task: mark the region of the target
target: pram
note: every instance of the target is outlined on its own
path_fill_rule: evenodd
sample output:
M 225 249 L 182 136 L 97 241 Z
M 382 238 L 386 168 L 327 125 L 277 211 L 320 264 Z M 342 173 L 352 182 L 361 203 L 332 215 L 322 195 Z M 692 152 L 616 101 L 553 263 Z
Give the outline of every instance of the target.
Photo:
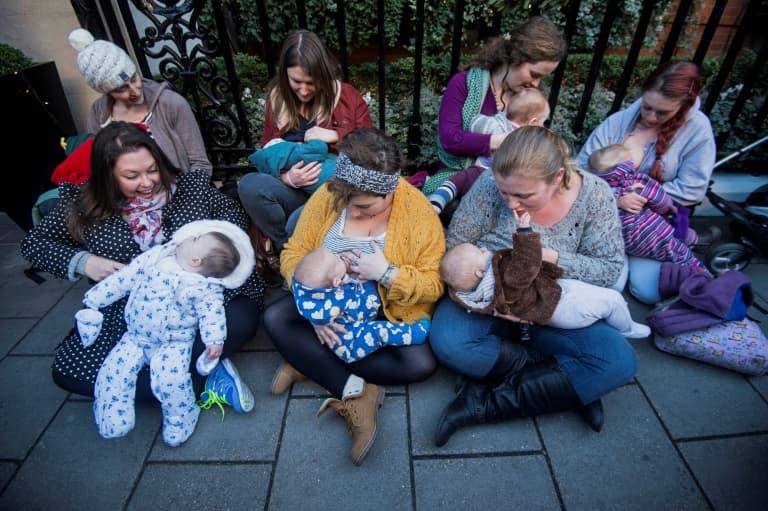
M 739 242 L 728 242 L 713 246 L 705 255 L 705 263 L 708 269 L 715 274 L 730 270 L 743 270 L 756 254 L 768 255 L 768 184 L 762 185 L 748 195 L 745 201 L 739 202 L 726 200 L 712 190 L 712 181 L 705 195 L 711 203 L 727 217 L 732 219 L 730 226 L 731 235 Z M 768 140 L 766 136 L 715 163 L 715 168 L 743 154 Z

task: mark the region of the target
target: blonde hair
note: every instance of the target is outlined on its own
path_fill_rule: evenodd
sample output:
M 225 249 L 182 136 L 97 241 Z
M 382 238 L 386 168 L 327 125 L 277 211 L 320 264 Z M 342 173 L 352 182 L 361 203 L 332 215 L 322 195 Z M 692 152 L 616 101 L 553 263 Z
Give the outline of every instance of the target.
M 571 154 L 570 148 L 565 140 L 555 133 L 543 127 L 535 126 L 524 126 L 517 129 L 507 136 L 494 157 L 492 167 L 494 175 L 505 178 L 514 175 L 522 174 L 543 180 L 548 184 L 552 184 L 556 179 L 560 169 L 564 170 L 561 185 L 563 189 L 568 189 L 571 177 L 577 170 L 577 165 Z
M 549 110 L 549 104 L 547 99 L 539 89 L 530 87 L 532 88 L 524 88 L 512 96 L 506 106 L 505 112 L 507 119 L 516 123 L 521 126 L 529 123 L 533 118 L 537 118 L 544 112 Z M 542 119 L 542 122 L 547 119 Z
M 590 172 L 597 173 L 603 173 L 609 170 L 619 164 L 632 158 L 629 151 L 623 144 L 612 144 L 594 151 L 589 157 L 588 163 Z
M 468 262 L 469 250 L 478 248 L 470 243 L 461 243 L 445 252 L 440 265 L 440 274 L 446 284 L 455 290 L 465 292 L 474 290 L 478 285 L 481 279 L 477 275 L 475 269 Z
M 333 280 L 331 273 L 338 257 L 332 252 L 326 248 L 320 247 L 306 254 L 300 261 L 296 267 L 294 275 L 297 281 L 304 286 L 311 288 L 328 288 L 332 286 Z

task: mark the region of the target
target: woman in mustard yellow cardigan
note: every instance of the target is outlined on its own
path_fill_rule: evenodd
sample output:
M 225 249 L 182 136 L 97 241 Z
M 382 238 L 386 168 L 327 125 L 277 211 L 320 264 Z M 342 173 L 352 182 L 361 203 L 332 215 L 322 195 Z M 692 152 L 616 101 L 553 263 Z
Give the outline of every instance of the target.
M 444 288 L 439 273 L 439 265 L 445 249 L 443 230 L 436 214 L 423 195 L 399 176 L 403 158 L 396 142 L 379 130 L 366 128 L 348 133 L 340 146 L 335 177 L 314 193 L 304 207 L 293 235 L 285 245 L 281 255 L 281 271 L 287 282 L 291 283 L 296 266 L 306 254 L 319 247 L 324 247 L 339 255 L 347 264 L 350 273 L 360 279 L 377 281 L 383 316 L 391 322 L 413 322 L 424 317 L 431 318 L 437 300 L 442 296 Z M 284 393 L 295 382 L 308 377 L 327 389 L 333 397 L 323 404 L 321 412 L 330 407 L 347 420 L 353 436 L 352 461 L 358 465 L 372 445 L 376 435 L 378 411 L 385 393 L 378 385 L 398 385 L 424 380 L 434 372 L 436 363 L 429 345 L 387 346 L 357 362 L 346 364 L 329 349 L 338 343 L 339 324 L 314 325 L 300 316 L 291 297 L 284 297 L 265 310 L 264 324 L 276 347 L 287 361 L 278 370 L 272 382 L 272 393 Z

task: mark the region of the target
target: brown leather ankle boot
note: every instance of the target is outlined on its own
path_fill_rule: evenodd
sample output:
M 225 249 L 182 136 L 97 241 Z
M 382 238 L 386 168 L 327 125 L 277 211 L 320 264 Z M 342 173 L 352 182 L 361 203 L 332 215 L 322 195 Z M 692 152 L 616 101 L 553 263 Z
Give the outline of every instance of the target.
M 273 395 L 280 395 L 287 391 L 295 383 L 305 380 L 307 378 L 287 362 L 283 362 L 274 375 L 271 386 L 271 391 Z
M 360 396 L 343 400 L 332 398 L 326 399 L 318 411 L 318 416 L 331 407 L 340 416 L 346 420 L 353 439 L 353 443 L 351 451 L 351 459 L 354 465 L 360 465 L 373 444 L 377 433 L 377 416 L 385 395 L 384 389 L 370 383 L 366 383 L 364 391 Z

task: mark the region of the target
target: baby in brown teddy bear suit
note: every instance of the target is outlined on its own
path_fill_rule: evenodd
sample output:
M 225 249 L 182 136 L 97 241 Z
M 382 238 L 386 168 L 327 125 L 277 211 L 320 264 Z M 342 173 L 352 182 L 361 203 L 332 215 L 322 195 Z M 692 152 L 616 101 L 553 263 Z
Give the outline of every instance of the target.
M 524 323 L 543 324 L 564 329 L 573 329 L 585 327 L 599 320 L 604 320 L 628 338 L 645 338 L 651 334 L 647 326 L 633 321 L 625 301 L 619 292 L 571 279 L 562 279 L 563 270 L 555 265 L 542 260 L 542 249 L 539 233 L 533 232 L 530 226 L 530 214 L 513 211 L 518 228 L 513 237 L 513 247 L 492 253 L 471 243 L 462 243 L 448 250 L 441 263 L 441 274 L 449 288 L 450 298 L 473 312 L 516 317 Z

